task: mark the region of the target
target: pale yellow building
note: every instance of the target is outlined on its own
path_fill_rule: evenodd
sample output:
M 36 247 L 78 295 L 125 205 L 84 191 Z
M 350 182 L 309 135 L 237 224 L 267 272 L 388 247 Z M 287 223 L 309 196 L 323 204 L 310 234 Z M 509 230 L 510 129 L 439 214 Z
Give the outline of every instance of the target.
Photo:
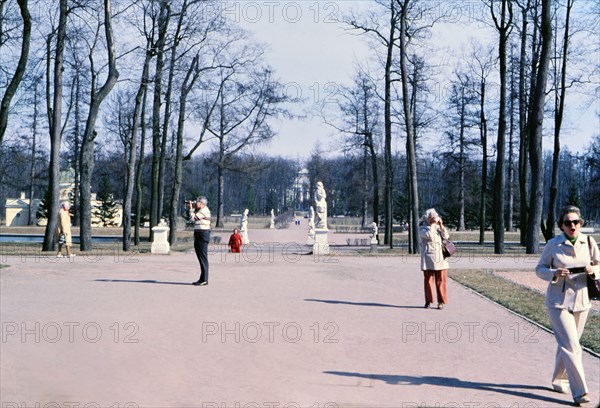
M 25 193 L 21 192 L 20 198 L 6 198 L 6 215 L 5 222 L 6 226 L 28 226 L 30 199 L 25 198 Z M 71 201 L 73 195 L 75 174 L 73 169 L 70 168 L 60 172 L 59 183 L 59 191 L 60 202 Z M 117 211 L 112 221 L 118 226 L 122 225 L 122 203 L 117 201 Z M 100 204 L 96 199 L 96 194 L 92 192 L 91 199 L 92 209 L 96 209 Z M 33 210 L 34 215 L 37 211 L 41 201 L 40 199 L 33 199 Z M 92 226 L 96 227 L 100 225 L 100 220 L 96 217 L 92 215 Z M 46 219 L 36 219 L 36 225 L 46 225 Z
M 29 218 L 29 211 L 30 199 L 25 198 L 25 193 L 21 192 L 20 198 L 6 198 L 6 216 L 5 220 L 7 226 L 27 226 Z M 37 199 L 33 199 L 33 206 L 32 210 L 34 214 L 36 213 L 41 200 Z

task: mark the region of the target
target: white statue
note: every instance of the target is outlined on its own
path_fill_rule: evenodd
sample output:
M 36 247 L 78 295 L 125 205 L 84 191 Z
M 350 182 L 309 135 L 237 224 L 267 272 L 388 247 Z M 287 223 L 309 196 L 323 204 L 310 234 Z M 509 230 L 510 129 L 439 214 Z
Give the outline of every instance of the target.
M 310 212 L 308 220 L 309 231 L 309 235 L 314 235 L 315 221 L 314 223 L 315 215 L 314 209 L 311 205 L 310 210 Z
M 322 182 L 320 180 L 317 184 L 317 188 L 315 192 L 315 200 L 316 216 L 315 227 L 318 229 L 327 229 L 327 210 L 326 193 Z
M 274 229 L 275 227 L 275 220 L 274 209 L 271 209 L 271 214 L 270 225 L 270 229 Z
M 371 244 L 378 244 L 378 227 L 376 223 L 374 221 L 371 225 L 372 229 Z
M 315 225 L 314 221 L 315 215 L 314 209 L 311 205 L 308 221 L 308 225 L 309 227 L 307 243 L 309 245 L 313 245 L 314 243 L 315 231 Z
M 242 244 L 245 245 L 250 243 L 248 236 L 248 214 L 249 210 L 245 209 L 242 216 L 241 215 L 240 224 L 240 233 L 242 237 Z

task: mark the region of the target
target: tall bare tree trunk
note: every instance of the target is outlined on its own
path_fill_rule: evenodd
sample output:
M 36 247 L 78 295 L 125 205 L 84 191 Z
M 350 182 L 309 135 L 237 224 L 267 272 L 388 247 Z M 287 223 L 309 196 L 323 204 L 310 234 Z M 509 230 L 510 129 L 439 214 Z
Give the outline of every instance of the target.
M 567 4 L 566 23 L 564 32 L 562 53 L 561 57 L 560 84 L 558 82 L 559 73 L 557 71 L 556 66 L 559 60 L 558 53 L 556 50 L 557 42 L 554 42 L 555 46 L 555 90 L 554 94 L 555 96 L 554 102 L 555 106 L 554 144 L 550 193 L 547 222 L 544 227 L 542 223 L 542 231 L 544 236 L 547 241 L 555 236 L 556 210 L 556 204 L 558 189 L 560 150 L 560 135 L 564 113 L 564 103 L 566 95 L 566 69 L 568 54 L 570 15 L 573 4 L 573 0 L 568 0 Z
M 536 83 L 529 121 L 530 152 L 531 174 L 532 181 L 530 203 L 530 215 L 527 232 L 526 253 L 533 254 L 539 252 L 539 233 L 542 216 L 543 196 L 543 163 L 542 140 L 543 122 L 546 86 L 552 42 L 551 0 L 542 0 L 542 11 L 541 34 L 542 39 L 540 60 L 536 78 Z
M 487 121 L 485 113 L 486 81 L 484 76 L 482 74 L 480 85 L 480 93 L 481 97 L 480 104 L 480 138 L 483 152 L 482 159 L 481 185 L 480 200 L 480 206 L 479 213 L 480 223 L 479 244 L 483 245 L 485 241 L 485 232 L 487 220 L 486 214 L 487 210 L 487 189 L 488 167 L 487 142 Z
M 64 48 L 66 36 L 67 8 L 67 0 L 60 0 L 59 7 L 59 18 L 56 45 L 53 78 L 53 96 L 52 107 L 49 106 L 50 148 L 51 148 L 50 159 L 49 184 L 48 188 L 50 192 L 51 199 L 48 205 L 48 218 L 44 236 L 43 251 L 55 250 L 54 233 L 57 225 L 59 208 L 59 184 L 60 168 L 59 157 L 60 151 L 62 131 L 61 121 L 62 117 L 62 89 L 64 57 Z M 48 41 L 48 50 L 51 48 Z M 48 52 L 48 60 L 51 56 Z
M 391 98 L 391 77 L 395 36 L 397 17 L 396 15 L 395 0 L 390 0 L 390 30 L 386 45 L 387 49 L 385 66 L 384 115 L 384 130 L 385 134 L 384 151 L 384 161 L 385 173 L 384 194 L 385 228 L 384 243 L 393 249 L 393 193 L 392 189 L 393 181 L 392 142 Z
M 94 142 L 97 134 L 95 130 L 95 125 L 101 104 L 108 95 L 116 83 L 119 75 L 116 66 L 116 59 L 115 46 L 113 40 L 111 8 L 111 0 L 104 0 L 104 25 L 108 56 L 108 75 L 105 82 L 97 93 L 95 90 L 96 81 L 92 62 L 92 69 L 91 100 L 81 147 L 81 215 L 80 238 L 80 251 L 88 251 L 92 249 L 91 240 L 91 219 L 92 215 L 91 200 L 91 185 L 94 163 Z
M 497 148 L 497 157 L 494 190 L 494 253 L 499 254 L 504 254 L 504 230 L 505 190 L 506 178 L 505 174 L 506 166 L 506 76 L 507 61 L 506 54 L 508 36 L 510 31 L 512 20 L 512 5 L 506 0 L 502 0 L 500 22 L 497 21 L 494 12 L 494 3 L 492 2 L 490 6 L 496 27 L 499 33 L 500 87 L 499 123 L 498 127 Z M 507 11 L 509 15 L 507 20 Z
M 465 230 L 465 156 L 465 126 L 466 128 L 465 120 L 466 110 L 465 89 L 465 85 L 461 84 L 460 107 L 460 124 L 459 147 L 459 200 L 458 198 L 459 209 L 458 226 L 457 230 L 461 231 Z
M 409 253 L 418 253 L 420 248 L 418 234 L 419 210 L 418 184 L 417 179 L 416 153 L 414 131 L 413 115 L 411 114 L 409 92 L 408 86 L 409 78 L 407 63 L 407 18 L 410 0 L 404 0 L 403 4 L 401 8 L 399 41 L 400 47 L 400 70 L 402 89 L 402 99 L 407 141 L 406 143 L 408 174 L 409 174 L 410 206 L 411 221 L 412 249 L 411 247 Z
M 373 221 L 379 226 L 379 186 L 378 171 L 377 154 L 374 147 L 373 142 L 372 135 L 369 131 L 367 135 L 369 152 L 370 152 L 372 173 L 373 200 Z
M 365 228 L 367 223 L 368 203 L 368 191 L 367 168 L 367 161 L 368 149 L 366 143 L 363 146 L 362 169 L 362 176 L 363 200 L 361 212 L 361 227 Z
M 513 46 L 511 46 L 511 77 L 510 95 L 509 102 L 510 100 L 509 133 L 508 171 L 508 181 L 507 208 L 506 231 L 513 231 L 514 206 L 514 175 L 515 171 L 514 160 L 514 108 L 515 90 L 514 86 L 515 80 L 514 69 Z
M 153 235 L 152 228 L 157 225 L 162 210 L 159 206 L 159 199 L 160 195 L 159 188 L 159 174 L 160 160 L 162 141 L 161 137 L 166 137 L 166 135 L 161 135 L 161 121 L 160 123 L 162 88 L 162 75 L 164 67 L 164 53 L 167 33 L 170 16 L 170 8 L 168 0 L 161 0 L 160 5 L 160 11 L 158 23 L 159 29 L 158 39 L 155 50 L 156 54 L 156 64 L 154 82 L 153 107 L 152 110 L 152 162 L 151 179 L 150 232 L 150 241 L 153 241 Z
M 134 245 L 138 246 L 140 242 L 140 228 L 143 196 L 142 175 L 144 167 L 145 155 L 146 125 L 146 114 L 145 116 L 147 101 L 147 87 L 143 93 L 140 122 L 141 128 L 141 134 L 139 158 L 137 164 L 136 175 L 135 179 L 136 199 L 135 222 L 134 241 Z
M 134 112 L 132 120 L 132 125 L 131 134 L 129 140 L 129 156 L 127 159 L 127 170 L 125 196 L 123 206 L 123 251 L 129 251 L 131 243 L 131 231 L 133 191 L 135 186 L 136 172 L 137 146 L 138 130 L 144 96 L 146 92 L 149 79 L 149 67 L 152 57 L 152 53 L 150 49 L 150 44 L 148 41 L 142 72 L 141 81 L 135 99 Z
M 80 82 L 80 73 L 78 68 L 75 74 L 76 75 L 75 82 L 75 99 L 74 122 L 74 149 L 73 153 L 74 177 L 73 202 L 73 206 L 75 210 L 75 215 L 72 220 L 74 226 L 79 226 L 81 214 L 80 205 L 80 171 L 81 167 L 80 144 L 80 123 L 81 119 L 80 98 L 81 91 Z
M 34 107 L 32 129 L 32 140 L 31 159 L 30 182 L 30 188 L 29 195 L 30 199 L 28 208 L 29 210 L 28 225 L 34 225 L 36 222 L 36 214 L 34 214 L 34 209 L 33 202 L 34 198 L 35 178 L 36 149 L 37 135 L 38 106 L 38 92 L 39 78 L 36 78 L 34 86 Z
M 179 111 L 177 127 L 176 149 L 175 154 L 175 170 L 173 179 L 172 200 L 170 207 L 169 220 L 170 225 L 169 238 L 170 245 L 177 245 L 177 224 L 178 212 L 180 204 L 179 202 L 180 188 L 182 182 L 183 166 L 183 137 L 185 122 L 187 98 L 199 76 L 198 63 L 200 57 L 196 54 L 189 68 L 181 88 L 179 104 Z
M 28 7 L 28 0 L 17 0 L 19 7 L 21 16 L 23 23 L 21 49 L 19 60 L 14 74 L 7 88 L 0 104 L 0 143 L 1 145 L 7 128 L 9 110 L 11 101 L 15 94 L 21 82 L 26 70 L 29 53 L 31 34 L 31 19 Z M 0 14 L 0 19 L 2 18 Z
M 526 246 L 526 234 L 528 222 L 528 181 L 529 177 L 528 156 L 528 144 L 529 146 L 527 125 L 528 109 L 526 97 L 526 78 L 525 69 L 527 58 L 527 37 L 528 23 L 527 16 L 530 3 L 531 0 L 528 0 L 527 6 L 521 8 L 522 16 L 521 39 L 519 65 L 519 158 L 518 166 L 520 203 L 519 209 L 520 213 L 519 229 L 520 231 L 520 244 Z

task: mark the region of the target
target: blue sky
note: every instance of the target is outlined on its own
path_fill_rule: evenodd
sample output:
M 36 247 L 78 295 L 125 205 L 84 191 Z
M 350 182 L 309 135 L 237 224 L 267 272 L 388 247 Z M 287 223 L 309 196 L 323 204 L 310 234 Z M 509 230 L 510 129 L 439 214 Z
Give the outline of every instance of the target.
M 364 36 L 352 35 L 338 20 L 351 10 L 366 10 L 375 6 L 372 1 L 222 1 L 223 12 L 226 18 L 236 21 L 253 33 L 255 38 L 269 47 L 265 57 L 285 86 L 290 96 L 300 96 L 307 99 L 305 109 L 309 109 L 311 102 L 332 102 L 336 100 L 336 93 L 340 86 L 350 84 L 356 61 L 374 60 Z M 449 22 L 434 25 L 433 36 L 429 41 L 433 52 L 427 56 L 441 66 L 455 66 L 454 62 L 468 46 L 473 37 L 483 43 L 496 40 L 494 30 L 478 22 L 488 11 L 479 0 L 458 2 L 446 1 L 428 2 L 435 7 L 422 17 L 428 19 L 441 15 L 449 16 Z M 260 151 L 293 158 L 304 158 L 308 156 L 318 141 L 323 149 L 335 151 L 336 133 L 318 118 L 307 117 L 300 120 L 275 120 L 271 122 L 278 135 L 269 145 L 261 147 Z M 600 124 L 598 117 L 600 102 L 596 99 L 589 108 L 583 109 L 582 104 L 591 100 L 573 96 L 568 101 L 568 115 L 563 126 L 562 143 L 569 146 L 570 150 L 581 152 L 595 134 L 599 134 Z M 551 123 L 545 123 L 545 147 L 551 148 Z M 442 79 L 441 90 L 445 87 Z

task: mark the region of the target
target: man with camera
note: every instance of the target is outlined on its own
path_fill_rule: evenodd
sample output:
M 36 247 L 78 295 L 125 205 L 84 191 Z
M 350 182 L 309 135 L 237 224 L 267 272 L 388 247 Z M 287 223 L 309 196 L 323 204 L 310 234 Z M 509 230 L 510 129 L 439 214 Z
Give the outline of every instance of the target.
M 201 271 L 200 277 L 198 281 L 191 283 L 196 286 L 203 286 L 208 285 L 208 274 L 209 270 L 208 257 L 208 246 L 210 239 L 210 222 L 211 214 L 209 209 L 207 206 L 207 201 L 206 197 L 200 197 L 194 202 L 188 200 L 190 218 L 194 223 L 194 248 L 200 265 Z

